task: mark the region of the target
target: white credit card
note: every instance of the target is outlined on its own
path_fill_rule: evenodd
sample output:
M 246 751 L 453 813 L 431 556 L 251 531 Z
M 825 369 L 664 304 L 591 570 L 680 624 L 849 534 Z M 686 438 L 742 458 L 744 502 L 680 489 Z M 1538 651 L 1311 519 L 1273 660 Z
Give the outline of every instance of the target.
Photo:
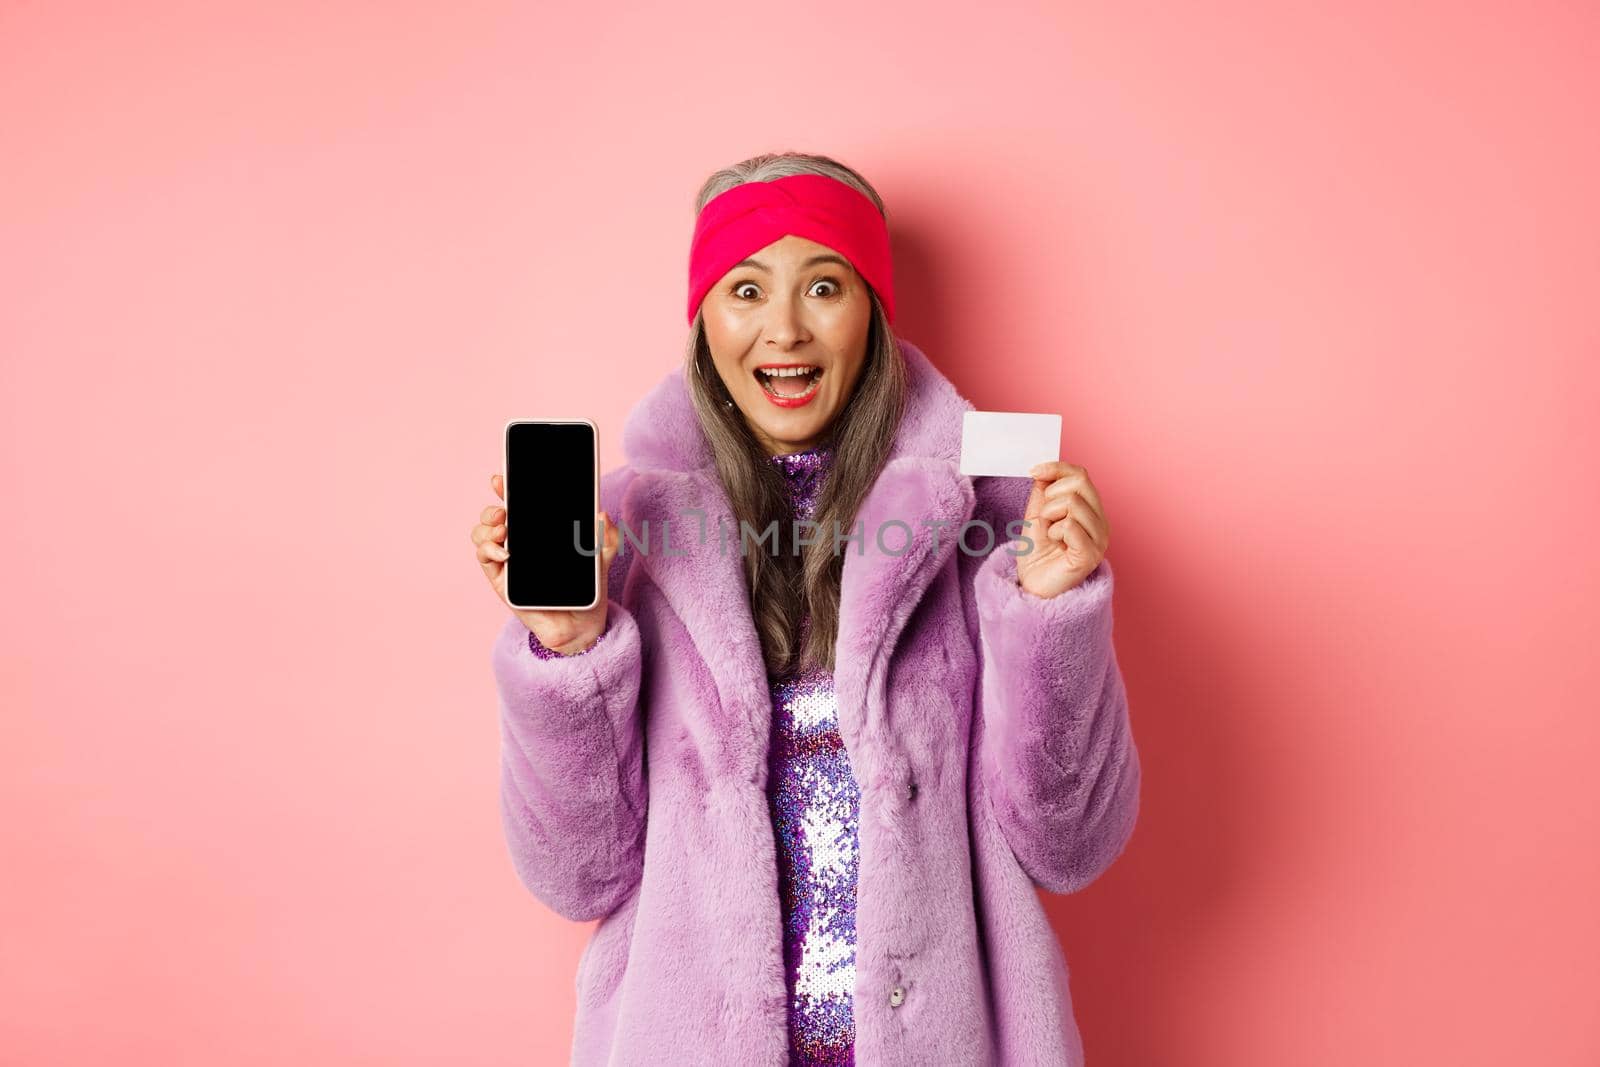
M 960 472 L 966 475 L 990 475 L 1032 477 L 1029 470 L 1039 462 L 1059 459 L 1062 418 L 1059 414 L 965 411 L 963 421 Z

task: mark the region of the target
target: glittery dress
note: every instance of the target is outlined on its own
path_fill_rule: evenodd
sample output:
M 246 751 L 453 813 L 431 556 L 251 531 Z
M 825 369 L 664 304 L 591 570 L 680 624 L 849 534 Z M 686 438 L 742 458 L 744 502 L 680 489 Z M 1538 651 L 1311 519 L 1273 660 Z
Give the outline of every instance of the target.
M 854 1064 L 853 990 L 855 970 L 859 792 L 840 733 L 832 673 L 815 666 L 789 679 L 770 679 L 773 709 L 768 792 L 778 854 L 778 880 L 783 920 L 791 1058 L 794 1066 Z M 828 448 L 770 457 L 786 473 L 797 518 L 810 518 L 832 454 Z M 802 620 L 802 633 L 810 627 L 808 616 Z

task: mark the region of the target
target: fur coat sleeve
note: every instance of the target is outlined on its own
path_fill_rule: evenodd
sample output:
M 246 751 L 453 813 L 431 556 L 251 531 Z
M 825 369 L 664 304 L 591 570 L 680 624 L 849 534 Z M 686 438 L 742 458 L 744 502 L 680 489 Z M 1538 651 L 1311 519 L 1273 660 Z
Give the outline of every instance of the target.
M 607 635 L 583 654 L 543 660 L 529 649 L 527 627 L 514 615 L 508 619 L 493 648 L 493 668 L 500 696 L 502 821 L 513 863 L 523 884 L 548 907 L 571 920 L 586 921 L 605 916 L 636 887 L 642 875 L 647 794 L 644 762 L 644 736 L 639 703 L 642 663 L 640 632 L 632 613 L 620 603 L 632 550 L 624 543 L 608 569 Z M 632 470 L 623 466 L 602 477 L 601 506 L 615 522 Z
M 1022 478 L 977 478 L 975 518 L 984 519 L 996 533 L 995 546 L 987 556 L 962 556 L 963 579 L 969 590 L 969 626 L 976 624 L 981 661 L 975 731 L 980 731 L 982 790 L 1019 864 L 1036 885 L 1055 893 L 1070 893 L 1093 881 L 1120 855 L 1132 833 L 1139 807 L 1140 763 L 1130 727 L 1127 696 L 1112 640 L 1113 573 L 1109 559 L 1103 559 L 1081 584 L 1052 598 L 1038 598 L 1017 584 L 1016 557 L 1008 549 L 1007 524 L 1022 518 L 1031 483 Z

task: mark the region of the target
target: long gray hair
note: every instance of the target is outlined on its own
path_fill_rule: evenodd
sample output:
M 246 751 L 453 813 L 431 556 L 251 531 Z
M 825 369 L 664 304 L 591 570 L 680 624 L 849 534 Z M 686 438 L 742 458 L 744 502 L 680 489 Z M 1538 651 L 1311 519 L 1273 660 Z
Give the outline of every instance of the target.
M 835 553 L 832 534 L 850 535 L 858 508 L 887 459 L 904 408 L 905 364 L 876 292 L 871 294 L 872 314 L 865 365 L 851 395 L 819 443 L 834 449 L 829 473 L 819 492 L 813 515 L 815 543 L 796 550 L 792 524 L 795 517 L 785 477 L 753 434 L 714 366 L 700 312 L 696 314 L 687 349 L 686 374 L 692 400 L 731 505 L 735 524 L 748 522 L 755 536 L 739 537 L 754 621 L 769 675 L 783 678 L 812 663 L 833 671 L 840 603 L 840 582 L 847 543 Z M 744 182 L 767 181 L 795 174 L 821 174 L 840 180 L 866 194 L 887 218 L 881 197 L 858 172 L 826 156 L 785 153 L 759 155 L 716 172 L 703 185 L 696 199 L 696 215 L 713 197 Z M 777 543 L 756 540 L 776 520 Z M 805 613 L 811 618 L 801 648 L 801 621 Z

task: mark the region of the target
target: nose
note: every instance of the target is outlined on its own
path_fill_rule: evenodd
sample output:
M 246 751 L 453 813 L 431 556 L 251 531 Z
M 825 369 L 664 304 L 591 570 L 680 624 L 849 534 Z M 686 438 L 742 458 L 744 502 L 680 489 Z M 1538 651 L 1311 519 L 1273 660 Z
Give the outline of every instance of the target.
M 804 307 L 802 302 L 793 295 L 786 294 L 777 297 L 768 303 L 768 313 L 764 324 L 768 346 L 786 350 L 807 339 L 808 334 L 804 321 Z

